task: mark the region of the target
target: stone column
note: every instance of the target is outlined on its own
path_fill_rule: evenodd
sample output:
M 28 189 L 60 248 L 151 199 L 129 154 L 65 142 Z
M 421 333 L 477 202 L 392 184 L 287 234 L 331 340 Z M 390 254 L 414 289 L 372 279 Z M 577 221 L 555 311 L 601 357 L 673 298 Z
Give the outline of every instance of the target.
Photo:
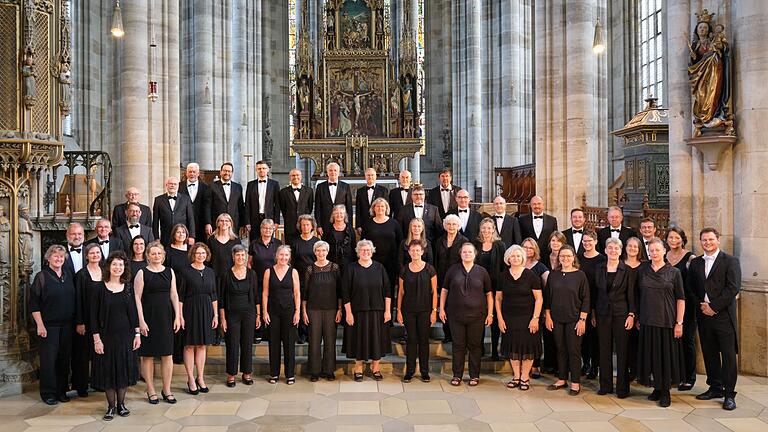
M 215 78 L 213 74 L 213 12 L 214 4 L 207 0 L 195 0 L 193 6 L 192 23 L 190 35 L 194 49 L 191 53 L 193 57 L 193 73 L 189 84 L 194 87 L 190 91 L 195 95 L 191 101 L 194 107 L 194 137 L 195 161 L 201 165 L 201 169 L 213 169 L 216 164 L 213 128 L 214 128 L 214 105 L 204 103 L 206 82 L 213 102 Z
M 431 0 L 424 3 L 425 15 L 425 43 L 427 44 L 425 52 L 425 103 L 427 128 L 426 135 L 426 156 L 421 161 L 421 170 L 424 175 L 422 179 L 427 187 L 434 187 L 437 177 L 437 172 L 445 166 L 443 155 L 444 146 L 443 137 L 445 130 L 450 136 L 452 129 L 452 74 L 453 68 L 452 51 L 452 26 L 451 22 L 452 12 L 451 3 L 447 0 Z M 416 180 L 416 173 L 412 173 Z

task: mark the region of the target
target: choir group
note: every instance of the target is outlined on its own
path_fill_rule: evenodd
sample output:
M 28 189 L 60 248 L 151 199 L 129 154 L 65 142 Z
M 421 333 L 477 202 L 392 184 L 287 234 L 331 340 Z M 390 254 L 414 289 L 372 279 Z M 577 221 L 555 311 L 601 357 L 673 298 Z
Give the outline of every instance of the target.
M 696 379 L 696 335 L 698 331 L 709 387 L 698 399 L 723 399 L 723 409 L 735 409 L 737 337 L 736 301 L 741 279 L 738 259 L 721 251 L 718 230 L 706 227 L 698 234 L 704 254 L 696 257 L 686 249 L 687 234 L 675 226 L 660 240 L 653 219 L 642 220 L 638 233 L 624 225 L 620 207 L 608 209 L 608 226 L 596 232 L 585 228 L 582 209 L 571 210 L 569 228 L 559 232 L 557 219 L 545 213 L 542 197 L 532 198 L 530 214 L 508 215 L 503 197 L 494 198 L 494 215 L 484 218 L 470 206 L 470 193 L 452 184 L 451 170 L 441 171 L 438 186 L 428 190 L 412 182 L 409 171 L 399 173 L 399 186 L 390 190 L 376 183 L 376 171 L 365 170 L 366 185 L 356 191 L 354 227 L 351 221 L 353 201 L 350 185 L 339 179 L 339 166 L 333 162 L 326 167 L 327 180 L 313 188 L 303 185 L 301 171 L 292 169 L 287 187 L 268 177 L 270 167 L 263 160 L 256 164 L 257 177 L 244 188 L 232 180 L 233 164 L 222 164 L 218 180 L 209 185 L 200 181 L 197 163 L 188 165 L 184 182 L 170 177 L 150 210 L 135 187 L 127 188 L 126 202 L 116 206 L 110 219 L 99 220 L 94 238 L 84 243 L 84 227 L 74 222 L 67 231 L 67 246 L 53 245 L 44 253 L 46 263 L 32 283 L 28 304 L 39 335 L 40 395 L 47 405 L 70 401 L 67 390 L 86 398 L 89 388 L 104 391 L 109 405 L 104 420 L 131 414 L 125 403 L 126 388 L 144 380 L 148 404 L 177 403 L 170 385 L 174 362 L 185 364 L 187 393 L 208 393 L 205 371 L 206 347 L 223 339 L 226 355 L 226 386 L 253 385 L 253 343 L 269 339 L 269 383 L 278 383 L 281 365 L 286 384 L 295 384 L 296 344 L 309 341 L 309 381 L 335 380 L 337 325 L 344 325 L 342 353 L 354 361 L 353 380 L 363 381 L 368 360 L 372 379 L 382 380 L 381 359 L 391 352 L 390 329 L 394 321 L 405 327 L 406 361 L 403 382 L 413 381 L 418 360 L 420 380 L 430 382 L 429 351 L 430 328 L 440 320 L 446 343 L 452 343 L 452 385 L 461 386 L 467 362 L 469 387 L 479 384 L 486 326 L 491 328 L 491 358 L 509 360 L 513 373 L 506 387 L 523 391 L 544 372 L 556 378 L 546 389 L 579 395 L 582 377 L 599 380 L 598 394 L 627 398 L 632 380 L 654 388 L 648 399 L 669 407 L 671 386 L 691 391 Z M 153 376 L 157 357 L 160 361 L 161 388 L 158 397 Z M 282 214 L 284 241 L 274 236 Z M 240 239 L 241 232 L 250 238 L 246 247 Z

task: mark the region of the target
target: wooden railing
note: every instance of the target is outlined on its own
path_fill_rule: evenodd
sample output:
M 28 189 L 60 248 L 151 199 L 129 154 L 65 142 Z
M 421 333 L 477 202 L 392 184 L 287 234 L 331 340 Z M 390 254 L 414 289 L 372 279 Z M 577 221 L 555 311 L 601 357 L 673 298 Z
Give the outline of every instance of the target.
M 536 189 L 535 164 L 528 164 L 514 167 L 500 167 L 494 168 L 497 181 L 497 185 L 498 193 L 507 200 L 508 203 L 513 203 L 517 204 L 519 212 L 528 212 L 530 200 L 536 195 Z
M 607 209 L 603 207 L 595 207 L 587 205 L 586 194 L 582 194 L 582 205 L 581 207 L 585 217 L 585 228 L 593 230 L 597 230 L 606 226 L 607 226 Z
M 649 207 L 649 198 L 647 192 L 643 198 L 643 218 L 650 218 L 654 220 L 657 228 L 656 236 L 664 240 L 665 240 L 669 227 L 669 220 L 670 218 L 669 209 L 653 209 Z

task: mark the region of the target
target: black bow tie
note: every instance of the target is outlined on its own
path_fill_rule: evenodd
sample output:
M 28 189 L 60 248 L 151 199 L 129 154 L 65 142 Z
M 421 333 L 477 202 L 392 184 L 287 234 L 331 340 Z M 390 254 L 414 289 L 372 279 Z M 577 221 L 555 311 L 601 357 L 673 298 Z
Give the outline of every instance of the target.
M 171 200 L 175 200 L 178 198 L 175 196 L 168 196 L 168 199 Z
M 647 247 L 649 243 L 649 242 L 650 241 L 646 241 L 644 242 Z
M 135 225 L 131 225 L 127 226 L 129 227 L 129 229 L 139 228 L 139 225 L 137 224 L 133 224 Z
M 104 241 L 99 241 L 99 245 L 101 245 L 108 244 L 109 242 L 109 240 L 102 240 Z
M 265 183 L 268 181 L 266 180 L 258 180 L 258 183 Z
M 611 232 L 615 232 L 620 233 L 621 231 L 621 229 L 611 229 Z
M 443 188 L 441 188 L 441 192 L 451 192 L 451 189 Z
M 423 205 L 414 205 L 415 208 L 423 208 Z
M 293 192 L 300 192 L 301 188 L 292 188 Z
M 459 211 L 459 213 L 466 213 L 469 211 L 466 209 L 461 209 L 457 211 Z
M 543 219 L 543 215 L 539 215 L 541 216 L 533 216 L 533 219 Z
M 81 252 L 81 248 L 79 247 L 70 247 L 69 251 L 71 252 L 75 252 L 79 253 Z
M 337 183 L 335 182 L 329 182 L 328 185 L 331 186 L 337 186 Z
M 407 188 L 401 188 L 401 191 L 403 191 L 407 192 L 411 189 Z
M 367 186 L 365 187 L 369 190 L 374 190 L 375 188 L 375 186 Z
M 573 231 L 573 235 L 574 234 L 578 233 L 581 234 L 583 233 L 583 229 L 579 229 L 579 230 L 574 229 Z
M 232 184 L 229 182 L 225 182 L 227 183 L 222 183 L 222 186 L 229 186 Z
M 505 216 L 495 215 L 494 218 L 497 219 L 503 219 L 504 217 Z
M 195 187 L 196 185 L 196 183 L 190 183 L 189 182 L 188 187 Z

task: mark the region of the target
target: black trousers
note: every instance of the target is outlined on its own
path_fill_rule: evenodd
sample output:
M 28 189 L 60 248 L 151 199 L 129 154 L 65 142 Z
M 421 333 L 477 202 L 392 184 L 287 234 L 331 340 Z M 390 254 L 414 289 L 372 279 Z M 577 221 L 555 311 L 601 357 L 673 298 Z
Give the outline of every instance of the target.
M 40 361 L 39 378 L 39 388 L 41 397 L 45 399 L 47 397 L 55 397 L 65 394 L 68 390 L 70 367 L 73 328 L 71 324 L 67 324 L 59 326 L 47 326 L 47 337 L 43 338 L 39 338 L 39 357 Z
M 225 334 L 226 352 L 226 373 L 233 376 L 238 374 L 238 363 L 240 372 L 247 374 L 251 374 L 253 370 L 253 338 L 255 327 L 255 310 L 248 309 L 246 310 L 232 310 L 226 311 L 227 330 Z
M 421 374 L 429 374 L 429 334 L 431 325 L 430 322 L 430 311 L 424 311 L 422 312 L 403 312 L 403 320 L 408 336 L 406 343 L 406 374 L 415 375 L 417 354 L 418 354 L 419 368 Z
M 90 362 L 94 351 L 92 334 L 87 330 L 83 336 L 72 330 L 71 369 L 72 374 L 71 379 L 72 389 L 81 392 L 87 391 L 90 377 Z
M 444 338 L 451 340 L 453 339 L 451 329 L 448 318 L 447 317 L 445 323 L 444 321 L 442 326 L 443 328 Z
M 295 358 L 296 328 L 292 322 L 295 310 L 294 308 L 281 308 L 279 305 L 269 306 L 268 310 L 271 322 L 268 327 L 269 339 L 269 353 L 270 377 L 278 377 L 280 370 L 281 350 L 284 358 L 284 373 L 286 378 L 293 378 L 295 375 Z
M 319 310 L 308 309 L 307 314 L 309 318 L 309 355 L 308 362 L 311 375 L 318 375 L 321 373 L 327 376 L 335 373 L 336 365 L 336 330 L 337 326 L 335 321 L 336 309 Z
M 697 317 L 701 347 L 707 375 L 707 384 L 712 388 L 724 391 L 726 395 L 735 395 L 735 388 L 737 377 L 737 345 L 736 332 L 726 310 L 716 315 L 711 317 L 698 312 Z
M 540 361 L 534 360 L 533 367 L 541 367 L 549 369 L 557 369 L 557 346 L 556 348 L 553 332 L 546 329 L 543 320 L 540 325 L 541 330 L 540 333 L 542 335 L 543 343 L 543 357 Z
M 557 350 L 558 377 L 562 380 L 568 380 L 570 371 L 570 378 L 573 383 L 580 383 L 581 371 L 581 346 L 582 336 L 577 336 L 575 329 L 577 322 L 571 322 L 567 323 L 555 322 L 552 332 Z
M 638 351 L 639 339 L 639 331 L 635 326 L 629 332 L 627 352 L 628 354 L 628 365 L 629 375 L 630 381 L 634 381 L 638 373 L 638 359 L 639 355 Z
M 491 337 L 491 354 L 494 358 L 498 356 L 498 352 L 499 344 L 501 333 L 498 324 L 498 319 L 496 315 L 494 315 L 492 323 L 490 327 Z
M 681 381 L 693 385 L 696 381 L 696 358 L 697 354 L 696 349 L 696 337 L 697 327 L 696 312 L 699 306 L 694 302 L 688 303 L 687 301 L 683 324 L 682 347 L 682 351 L 684 359 L 684 370 L 681 371 L 682 377 Z
M 599 340 L 597 328 L 591 325 L 591 315 L 587 320 L 585 328 L 585 333 L 582 337 L 581 355 L 582 359 L 582 363 L 585 367 L 589 367 L 593 369 L 597 368 L 599 364 Z
M 452 351 L 452 371 L 454 377 L 463 377 L 465 358 L 468 352 L 469 362 L 469 372 L 470 378 L 479 378 L 482 353 L 482 349 L 485 325 L 483 317 L 468 317 L 457 314 L 451 318 L 451 329 L 453 338 Z
M 629 394 L 628 352 L 627 350 L 628 346 L 629 332 L 624 326 L 627 318 L 625 315 L 617 316 L 606 315 L 606 316 L 599 315 L 597 318 L 597 333 L 599 341 L 599 356 L 600 388 L 611 393 L 614 389 L 613 382 L 613 353 L 615 348 L 616 358 L 616 386 L 617 394 Z

